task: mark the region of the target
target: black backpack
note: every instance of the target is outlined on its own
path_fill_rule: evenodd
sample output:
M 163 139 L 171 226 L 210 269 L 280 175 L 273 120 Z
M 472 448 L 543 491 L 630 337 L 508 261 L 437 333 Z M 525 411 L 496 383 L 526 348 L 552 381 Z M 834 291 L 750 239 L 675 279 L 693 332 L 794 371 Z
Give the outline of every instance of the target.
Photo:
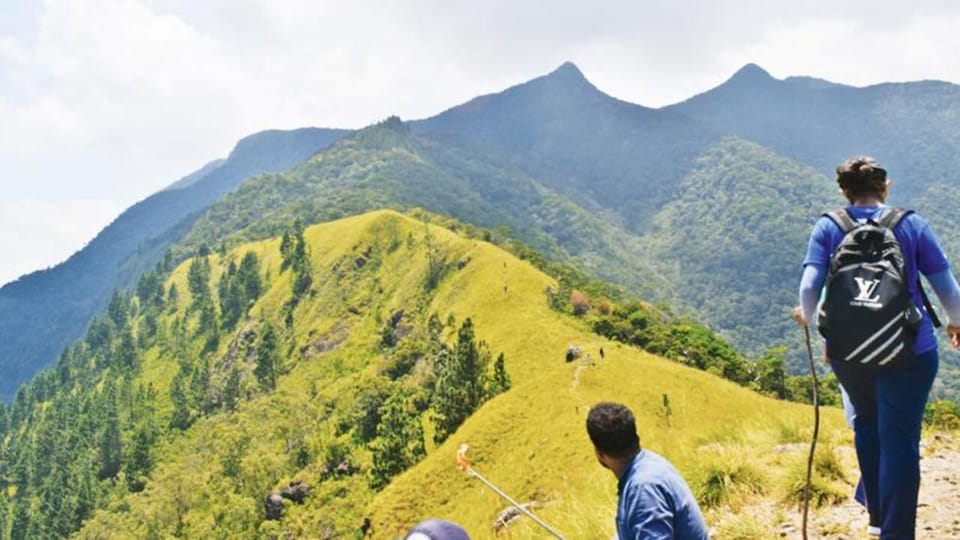
M 818 314 L 818 329 L 827 342 L 827 356 L 833 361 L 844 361 L 871 367 L 894 367 L 913 357 L 917 329 L 923 315 L 914 303 L 908 290 L 907 272 L 901 247 L 893 231 L 902 219 L 913 212 L 898 208 L 885 209 L 879 219 L 857 223 L 846 210 L 841 208 L 824 214 L 839 226 L 844 235 L 842 240 L 832 255 L 825 285 L 826 295 Z M 940 326 L 917 278 L 917 284 L 932 319 Z

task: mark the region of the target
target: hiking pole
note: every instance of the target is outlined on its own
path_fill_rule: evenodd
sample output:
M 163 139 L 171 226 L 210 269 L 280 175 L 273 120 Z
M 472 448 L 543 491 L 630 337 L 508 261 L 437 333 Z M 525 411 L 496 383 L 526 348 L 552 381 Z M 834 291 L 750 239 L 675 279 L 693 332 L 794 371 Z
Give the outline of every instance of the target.
M 457 453 L 457 466 L 461 469 L 482 482 L 501 497 L 510 503 L 510 505 L 531 519 L 556 538 L 560 540 L 566 540 L 562 535 L 500 489 L 472 468 L 465 454 L 469 448 L 467 444 L 461 444 Z
M 809 327 L 805 324 L 803 325 L 809 365 L 812 378 L 812 395 L 814 407 L 814 428 L 807 465 L 804 493 L 802 523 L 802 539 L 807 540 L 807 530 L 808 514 L 810 498 L 812 473 L 815 450 L 818 437 L 820 419 L 819 408 L 818 381 L 813 357 Z

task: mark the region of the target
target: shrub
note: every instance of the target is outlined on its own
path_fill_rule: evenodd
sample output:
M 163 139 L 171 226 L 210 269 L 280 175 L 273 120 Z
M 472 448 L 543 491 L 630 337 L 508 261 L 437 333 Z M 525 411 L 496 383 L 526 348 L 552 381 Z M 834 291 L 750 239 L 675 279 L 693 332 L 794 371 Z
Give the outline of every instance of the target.
M 707 461 L 700 471 L 696 483 L 697 498 L 704 507 L 709 508 L 717 507 L 729 502 L 732 494 L 763 493 L 765 488 L 765 481 L 764 476 L 760 470 L 740 456 L 735 456 L 720 454 Z
M 570 295 L 569 301 L 572 307 L 574 315 L 579 316 L 584 315 L 590 308 L 590 299 L 587 294 L 577 290 L 573 290 Z

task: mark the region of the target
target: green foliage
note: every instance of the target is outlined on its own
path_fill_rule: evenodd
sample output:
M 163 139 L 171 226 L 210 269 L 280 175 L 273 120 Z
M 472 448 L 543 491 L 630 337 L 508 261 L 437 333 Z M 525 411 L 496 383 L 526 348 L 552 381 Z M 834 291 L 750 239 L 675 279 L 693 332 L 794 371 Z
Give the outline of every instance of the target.
M 100 437 L 99 471 L 97 476 L 101 479 L 113 478 L 119 473 L 121 466 L 122 452 L 119 422 L 115 412 L 108 414 L 107 420 Z
M 379 420 L 376 430 L 376 437 L 370 444 L 373 460 L 371 486 L 375 489 L 382 489 L 390 479 L 418 462 L 426 455 L 421 412 L 416 405 L 416 397 L 401 391 L 394 393 L 385 400 L 379 411 Z
M 491 356 L 484 343 L 476 341 L 472 321 L 468 318 L 463 323 L 457 334 L 457 341 L 451 354 L 444 357 L 437 367 L 437 381 L 432 403 L 433 410 L 436 414 L 436 429 L 434 437 L 435 442 L 441 443 L 461 425 L 465 419 L 477 409 L 487 398 L 487 379 L 486 368 Z
M 239 369 L 233 367 L 230 371 L 224 386 L 223 395 L 223 406 L 225 410 L 231 412 L 236 410 L 240 397 L 240 391 L 241 373 Z
M 758 468 L 745 461 L 722 457 L 716 458 L 707 458 L 708 463 L 703 466 L 695 483 L 697 499 L 707 508 L 716 508 L 728 502 L 732 494 L 736 492 L 761 493 L 765 490 L 765 477 Z
M 220 304 L 220 311 L 223 325 L 226 330 L 232 329 L 245 315 L 254 302 L 260 297 L 262 289 L 259 260 L 254 252 L 247 252 L 242 259 L 239 266 L 231 259 L 225 272 L 220 279 L 218 286 L 218 293 Z
M 198 310 L 207 302 L 211 300 L 212 296 L 210 289 L 211 268 L 209 258 L 205 257 L 201 257 L 193 260 L 189 266 L 188 277 L 188 289 L 192 297 L 191 310 Z
M 254 373 L 261 387 L 267 390 L 272 390 L 276 387 L 277 379 L 277 361 L 278 345 L 276 332 L 268 321 L 261 321 L 260 334 L 256 349 L 255 357 L 256 365 Z
M 303 221 L 299 218 L 294 221 L 292 228 L 285 231 L 280 246 L 282 261 L 281 270 L 292 269 L 292 297 L 286 305 L 287 310 L 285 318 L 286 325 L 290 327 L 293 323 L 293 313 L 299 303 L 309 291 L 313 280 L 313 275 L 307 245 L 303 235 L 304 230 Z
M 155 433 L 150 423 L 144 422 L 134 429 L 128 456 L 124 459 L 124 468 L 128 489 L 132 492 L 138 492 L 143 490 L 147 481 L 147 477 L 153 466 L 153 460 L 151 456 L 151 451 L 155 441 Z
M 960 403 L 948 400 L 939 399 L 931 401 L 927 403 L 924 416 L 924 424 L 938 430 L 949 431 L 953 431 L 960 430 Z
M 494 370 L 492 378 L 490 382 L 489 393 L 491 397 L 507 391 L 509 390 L 512 384 L 510 377 L 506 370 L 504 353 L 500 353 L 494 363 Z
M 812 378 L 808 376 L 796 376 L 788 374 L 784 357 L 788 353 L 785 347 L 773 348 L 755 362 L 748 362 L 730 345 L 706 327 L 687 321 L 644 303 L 634 301 L 615 306 L 606 314 L 596 312 L 591 315 L 589 322 L 594 332 L 607 338 L 640 347 L 650 352 L 708 372 L 780 399 L 812 403 Z M 820 403 L 827 405 L 840 404 L 839 389 L 833 374 L 819 377 L 818 386 Z
M 170 398 L 173 408 L 173 412 L 170 418 L 170 426 L 175 429 L 185 430 L 192 424 L 195 419 L 194 413 L 192 411 L 186 388 L 186 374 L 181 367 L 171 384 L 170 391 Z
M 846 482 L 846 478 L 838 464 L 834 449 L 830 446 L 818 448 L 814 461 L 814 473 L 811 478 L 810 497 L 811 507 L 819 507 L 840 503 L 848 499 L 851 487 Z M 790 466 L 790 470 L 785 478 L 786 490 L 785 502 L 799 507 L 804 499 L 806 484 L 806 459 L 797 459 Z

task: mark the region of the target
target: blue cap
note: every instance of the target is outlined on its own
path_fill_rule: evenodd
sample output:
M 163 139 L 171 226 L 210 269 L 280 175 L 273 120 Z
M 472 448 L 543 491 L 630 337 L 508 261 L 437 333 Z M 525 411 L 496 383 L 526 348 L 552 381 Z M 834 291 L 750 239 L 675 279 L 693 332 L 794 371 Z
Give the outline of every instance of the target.
M 470 540 L 469 536 L 461 526 L 445 520 L 431 519 L 420 523 L 410 530 L 405 538 L 411 540 L 424 538 L 431 540 Z

